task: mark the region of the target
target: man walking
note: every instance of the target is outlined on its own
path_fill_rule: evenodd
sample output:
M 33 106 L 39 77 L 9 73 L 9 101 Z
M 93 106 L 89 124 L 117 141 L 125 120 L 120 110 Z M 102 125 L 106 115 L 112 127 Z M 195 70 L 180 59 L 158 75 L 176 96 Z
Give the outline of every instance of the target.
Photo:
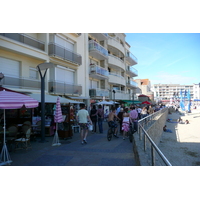
M 79 123 L 81 130 L 80 132 L 81 136 L 81 144 L 85 144 L 84 143 L 86 144 L 87 142 L 86 138 L 88 133 L 88 122 L 89 120 L 91 125 L 92 123 L 92 122 L 90 118 L 89 114 L 87 110 L 85 110 L 85 104 L 80 104 L 80 108 L 81 108 L 78 112 L 76 118 L 76 119 Z
M 133 125 L 134 131 L 134 132 L 137 131 L 137 126 L 138 112 L 135 110 L 135 106 L 134 106 L 132 107 L 131 108 L 130 117 Z
M 103 125 L 104 111 L 101 105 L 99 105 L 98 108 L 97 112 L 98 120 L 99 133 L 102 134 L 103 132 Z

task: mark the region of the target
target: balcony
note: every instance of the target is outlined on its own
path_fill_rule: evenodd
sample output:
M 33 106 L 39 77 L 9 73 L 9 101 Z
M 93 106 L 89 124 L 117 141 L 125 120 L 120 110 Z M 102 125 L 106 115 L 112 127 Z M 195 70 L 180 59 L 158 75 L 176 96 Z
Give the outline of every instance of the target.
M 90 77 L 97 79 L 103 80 L 108 79 L 109 73 L 107 69 L 106 71 L 106 69 L 94 64 L 93 64 L 91 65 L 90 66 Z
M 130 87 L 135 89 L 138 88 L 138 83 L 135 82 L 131 80 L 128 80 L 126 84 L 127 84 L 127 87 Z
M 83 33 L 70 33 L 76 37 L 80 37 L 82 34 Z
M 82 63 L 82 56 L 76 53 L 57 44 L 53 43 L 49 43 L 49 56 L 51 56 L 59 58 L 66 61 L 70 62 L 74 64 L 81 65 Z
M 80 85 L 70 84 L 63 82 L 53 81 L 49 81 L 48 86 L 50 87 L 48 87 L 49 89 L 49 93 L 57 94 L 60 95 L 58 94 L 74 95 L 80 96 L 82 93 L 82 86 Z
M 124 56 L 125 54 L 125 48 L 124 47 L 117 39 L 110 36 L 108 36 L 109 40 L 108 38 L 108 45 L 117 49 L 118 50 L 123 53 Z
M 77 85 L 63 82 L 53 81 L 49 81 L 49 93 L 58 94 L 75 95 L 80 96 L 82 93 L 82 87 L 81 85 Z
M 127 66 L 126 69 L 126 73 L 132 77 L 134 77 L 138 76 L 138 71 L 134 68 L 131 66 Z
M 106 49 L 98 43 L 96 41 L 92 40 L 90 40 L 89 43 L 89 55 L 99 60 L 104 60 L 108 58 L 108 50 Z
M 2 85 L 4 87 L 9 87 L 21 89 L 30 89 L 34 90 L 41 89 L 41 81 L 39 80 L 31 79 L 27 78 L 15 77 L 4 76 L 4 78 L 0 81 L 0 85 Z
M 90 97 L 109 97 L 109 91 L 105 89 L 90 89 L 89 92 Z
M 109 54 L 108 59 L 108 63 L 112 68 L 116 69 L 120 68 L 124 70 L 125 72 L 125 65 L 124 61 L 120 58 L 111 54 Z
M 126 81 L 124 77 L 114 73 L 109 73 L 109 78 L 108 82 L 113 84 L 124 85 L 125 86 L 126 85 Z
M 97 39 L 99 41 L 107 40 L 108 38 L 108 34 L 106 33 L 88 33 Z
M 0 33 L 0 35 L 5 37 L 16 41 L 30 46 L 38 49 L 44 51 L 45 49 L 45 43 L 41 41 L 37 40 L 36 39 L 24 34 L 16 33 Z
M 125 92 L 126 91 L 115 90 L 115 94 L 114 95 L 112 91 L 111 95 L 111 99 L 116 100 L 131 100 L 131 95 Z
M 126 54 L 126 60 L 131 64 L 129 65 L 134 65 L 138 64 L 138 60 L 137 59 L 132 53 L 128 52 Z

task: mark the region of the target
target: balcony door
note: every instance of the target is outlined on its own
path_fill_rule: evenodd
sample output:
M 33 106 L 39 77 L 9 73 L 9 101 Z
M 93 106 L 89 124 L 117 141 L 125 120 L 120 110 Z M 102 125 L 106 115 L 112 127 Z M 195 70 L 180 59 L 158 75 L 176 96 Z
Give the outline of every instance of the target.
M 18 87 L 16 86 L 20 86 L 20 62 L 18 61 L 13 60 L 1 57 L 0 58 L 0 73 L 1 71 L 4 75 L 4 79 L 2 81 L 3 85 L 13 86 Z
M 61 66 L 57 66 L 55 76 L 55 80 L 59 82 L 62 82 L 67 83 L 72 85 L 74 84 L 74 80 L 75 72 L 72 70 L 67 69 Z
M 20 71 L 20 62 L 18 61 L 13 60 L 1 57 L 0 58 L 0 70 L 4 75 L 5 77 L 5 75 L 19 77 Z
M 68 40 L 61 36 L 56 35 L 55 38 L 55 43 L 61 46 L 62 46 L 67 49 L 73 52 L 74 52 L 74 43 L 73 42 Z

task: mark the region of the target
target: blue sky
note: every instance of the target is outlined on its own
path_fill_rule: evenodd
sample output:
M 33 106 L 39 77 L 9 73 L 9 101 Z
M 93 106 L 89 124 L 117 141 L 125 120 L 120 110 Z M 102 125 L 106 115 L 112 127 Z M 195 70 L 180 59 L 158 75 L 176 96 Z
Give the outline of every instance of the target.
M 200 33 L 126 33 L 126 40 L 131 46 L 130 50 L 133 55 L 137 57 L 138 61 L 138 65 L 132 66 L 138 70 L 138 77 L 134 78 L 144 79 L 148 78 L 151 82 L 151 84 L 161 83 L 164 84 L 168 84 L 172 83 L 177 84 L 191 84 L 200 82 Z

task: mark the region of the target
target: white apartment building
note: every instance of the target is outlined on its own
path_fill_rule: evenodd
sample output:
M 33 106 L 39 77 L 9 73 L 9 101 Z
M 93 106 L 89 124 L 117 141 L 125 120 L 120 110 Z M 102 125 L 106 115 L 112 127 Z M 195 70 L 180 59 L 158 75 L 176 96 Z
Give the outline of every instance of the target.
M 158 101 L 169 102 L 171 98 L 180 98 L 180 91 L 184 92 L 190 90 L 190 94 L 192 101 L 194 97 L 193 85 L 189 85 L 171 84 L 154 84 L 152 88 L 152 90 L 154 93 L 154 97 L 155 101 Z
M 200 101 L 200 83 L 198 84 L 193 84 L 193 97 L 194 101 Z
M 133 77 L 138 76 L 138 71 L 132 66 L 137 64 L 137 59 L 130 51 L 130 46 L 125 40 L 125 33 L 88 33 L 89 47 L 89 75 L 90 79 L 89 92 L 91 99 L 96 100 L 108 99 L 117 100 L 131 100 L 137 87 L 137 83 L 133 82 Z
M 80 99 L 89 105 L 91 99 L 96 100 L 108 99 L 117 100 L 131 100 L 137 85 L 132 79 L 138 75 L 137 70 L 132 66 L 137 64 L 137 59 L 130 51 L 130 46 L 125 40 L 125 34 L 121 33 L 111 34 L 103 33 L 27 33 L 0 33 L 0 73 L 4 73 L 4 77 L 0 82 L 0 86 L 17 91 L 28 93 L 40 93 L 41 87 L 41 82 L 38 71 L 37 65 L 46 62 L 54 63 L 54 67 L 48 70 L 45 79 L 45 94 L 56 95 L 61 95 L 65 97 L 69 97 L 76 100 Z

